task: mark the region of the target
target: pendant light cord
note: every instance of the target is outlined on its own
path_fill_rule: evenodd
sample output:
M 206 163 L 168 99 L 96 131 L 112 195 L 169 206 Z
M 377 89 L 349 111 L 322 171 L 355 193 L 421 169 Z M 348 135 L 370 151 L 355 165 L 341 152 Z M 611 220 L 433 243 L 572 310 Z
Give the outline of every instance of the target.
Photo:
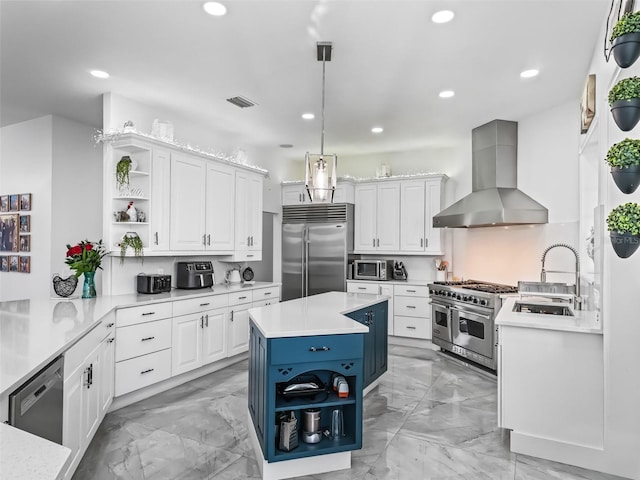
M 323 48 L 322 53 L 323 56 L 322 61 L 323 68 L 322 73 L 322 114 L 321 125 L 322 129 L 321 134 L 321 144 L 320 155 L 323 160 L 324 148 L 325 121 L 325 114 L 324 116 L 325 108 L 325 51 Z

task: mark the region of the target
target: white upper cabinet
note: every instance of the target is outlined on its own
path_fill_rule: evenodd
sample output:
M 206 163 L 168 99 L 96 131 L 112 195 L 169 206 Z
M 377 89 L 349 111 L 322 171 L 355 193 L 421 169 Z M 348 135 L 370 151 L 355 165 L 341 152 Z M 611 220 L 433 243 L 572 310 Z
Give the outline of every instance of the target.
M 355 206 L 354 249 L 356 253 L 379 252 L 398 252 L 400 248 L 400 182 L 375 182 L 356 185 L 355 190 Z
M 171 155 L 171 221 L 170 244 L 171 250 L 204 250 L 206 241 L 206 174 L 207 168 L 204 160 L 176 152 Z
M 262 228 L 263 190 L 263 176 L 243 171 L 237 171 L 235 178 L 235 254 L 233 260 L 257 261 L 262 259 Z
M 235 190 L 234 185 L 235 170 L 228 166 L 209 162 L 207 166 L 206 197 L 206 249 L 216 251 L 232 251 L 234 247 L 234 209 L 235 201 L 234 194 Z
M 151 175 L 151 196 L 152 200 L 149 213 L 150 232 L 151 232 L 149 248 L 155 251 L 166 251 L 170 249 L 169 237 L 170 227 L 169 217 L 168 213 L 170 210 L 171 167 L 171 155 L 168 150 L 160 148 L 154 148 L 152 156 Z
M 400 222 L 400 250 L 404 253 L 420 253 L 438 255 L 442 254 L 442 229 L 432 227 L 432 217 L 441 210 L 442 188 L 444 177 L 439 176 L 402 182 L 400 206 L 401 211 Z
M 311 202 L 304 183 L 287 183 L 282 185 L 282 205 L 298 205 L 311 204 Z M 334 194 L 333 203 L 354 203 L 355 200 L 354 195 L 354 184 L 350 181 L 338 181 Z

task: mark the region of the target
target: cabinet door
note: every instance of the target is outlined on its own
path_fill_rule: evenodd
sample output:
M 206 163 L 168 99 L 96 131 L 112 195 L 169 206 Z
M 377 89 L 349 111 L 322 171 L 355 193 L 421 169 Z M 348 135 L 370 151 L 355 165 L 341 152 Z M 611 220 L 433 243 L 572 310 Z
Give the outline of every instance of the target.
M 85 364 L 85 369 L 89 368 L 89 381 L 83 390 L 82 395 L 82 408 L 81 412 L 82 418 L 82 438 L 81 442 L 82 448 L 85 448 L 90 442 L 98 428 L 101 419 L 100 384 L 100 374 L 101 370 L 100 359 L 101 343 L 92 351 Z
M 247 304 L 234 307 L 230 309 L 230 326 L 228 340 L 228 356 L 231 356 L 248 351 L 249 325 L 249 319 L 248 308 L 250 308 L 250 304 Z
M 304 185 L 295 184 L 291 185 L 282 185 L 282 205 L 297 205 L 302 204 L 309 203 L 309 199 Z
M 441 211 L 442 199 L 442 181 L 439 177 L 435 179 L 428 179 L 425 184 L 426 188 L 425 219 L 425 252 L 432 254 L 443 254 L 442 242 L 443 228 L 433 228 L 433 217 Z
M 154 149 L 152 158 L 151 179 L 151 202 L 149 215 L 150 233 L 149 248 L 152 250 L 164 251 L 170 248 L 169 234 L 170 230 L 169 215 L 171 200 L 170 194 L 171 188 L 171 156 L 169 151 L 164 149 Z
M 424 180 L 404 181 L 401 186 L 401 196 L 400 203 L 401 207 L 400 226 L 400 238 L 402 251 L 420 252 L 424 251 L 425 245 L 425 184 Z
M 234 246 L 234 207 L 235 203 L 234 192 L 235 171 L 230 167 L 210 162 L 207 166 L 206 195 L 206 249 L 214 251 L 232 251 Z
M 115 360 L 115 336 L 112 334 L 104 338 L 100 346 L 100 376 L 99 380 L 100 400 L 100 416 L 101 420 L 105 416 L 114 396 L 114 382 Z
M 246 172 L 241 172 L 237 171 L 235 179 L 235 251 L 245 251 L 249 250 L 250 240 L 249 226 L 250 222 L 246 215 L 250 201 L 250 184 L 249 177 Z
M 262 225 L 263 203 L 263 177 L 258 175 L 253 175 L 249 177 L 250 193 L 250 201 L 248 205 L 248 210 L 247 214 L 249 221 L 249 225 L 250 243 L 249 250 L 254 251 L 262 251 Z
M 171 157 L 171 216 L 170 249 L 175 250 L 204 250 L 205 232 L 206 167 L 204 161 L 184 154 L 174 153 Z
M 378 186 L 377 199 L 376 242 L 376 250 L 381 251 L 399 251 L 400 247 L 400 182 L 383 182 Z
M 356 252 L 361 251 L 370 251 L 375 250 L 376 230 L 376 220 L 377 216 L 376 203 L 377 190 L 376 185 L 371 184 L 356 185 L 355 194 L 355 205 L 354 242 L 354 249 Z
M 63 445 L 71 450 L 69 462 L 69 467 L 65 478 L 70 478 L 70 471 L 74 471 L 81 458 L 82 418 L 79 414 L 82 410 L 82 396 L 86 374 L 83 366 L 77 369 L 64 383 L 63 426 Z
M 227 357 L 227 308 L 205 312 L 205 328 L 203 329 L 202 344 L 202 364 L 205 365 L 209 363 L 223 359 Z
M 383 374 L 387 369 L 388 341 L 388 305 L 384 303 L 375 305 L 372 308 L 372 321 L 374 326 L 375 346 L 375 376 L 376 378 Z
M 185 315 L 173 318 L 172 329 L 171 370 L 173 376 L 192 370 L 202 365 L 201 338 L 204 325 L 204 315 L 200 313 L 198 314 Z

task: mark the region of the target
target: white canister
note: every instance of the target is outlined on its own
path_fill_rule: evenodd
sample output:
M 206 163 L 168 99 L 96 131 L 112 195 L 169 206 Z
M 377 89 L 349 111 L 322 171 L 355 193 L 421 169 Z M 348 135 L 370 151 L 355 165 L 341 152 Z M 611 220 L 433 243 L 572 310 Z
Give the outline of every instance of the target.
M 446 281 L 446 277 L 447 271 L 445 270 L 436 270 L 436 281 Z

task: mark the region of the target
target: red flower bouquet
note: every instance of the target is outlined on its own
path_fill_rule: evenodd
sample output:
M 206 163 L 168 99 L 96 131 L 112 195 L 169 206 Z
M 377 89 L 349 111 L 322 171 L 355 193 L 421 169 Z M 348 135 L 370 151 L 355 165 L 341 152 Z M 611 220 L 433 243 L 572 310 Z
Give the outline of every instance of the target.
M 75 272 L 75 276 L 78 277 L 85 273 L 94 272 L 98 269 L 101 269 L 101 260 L 107 254 L 101 240 L 97 242 L 91 242 L 86 240 L 80 242 L 74 246 L 67 244 L 67 250 L 65 263 Z

